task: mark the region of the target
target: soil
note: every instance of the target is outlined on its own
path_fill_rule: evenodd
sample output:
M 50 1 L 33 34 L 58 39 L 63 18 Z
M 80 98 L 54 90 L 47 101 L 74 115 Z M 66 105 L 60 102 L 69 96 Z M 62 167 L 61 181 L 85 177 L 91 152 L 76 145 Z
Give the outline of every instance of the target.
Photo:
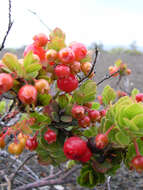
M 108 67 L 114 64 L 114 63 L 117 59 L 121 59 L 122 61 L 127 63 L 128 67 L 132 70 L 132 74 L 128 77 L 124 77 L 122 81 L 121 80 L 121 85 L 125 91 L 131 92 L 131 91 L 134 87 L 138 88 L 142 93 L 143 91 L 143 55 L 117 54 L 110 54 L 105 52 L 101 52 L 97 60 L 96 67 L 96 74 L 95 81 L 98 82 L 105 77 L 106 73 L 108 74 Z M 139 173 L 128 171 L 122 164 L 122 166 L 117 172 L 116 176 L 110 178 L 110 186 L 111 190 L 142 190 L 143 188 L 143 179 L 142 181 L 143 174 L 137 174 Z M 28 167 L 32 169 L 38 176 L 44 175 L 49 173 L 50 168 L 45 167 L 37 165 L 37 161 L 33 160 L 32 163 L 28 162 Z M 112 78 L 105 81 L 100 85 L 98 87 L 97 94 L 100 94 L 105 85 L 109 84 L 113 87 L 117 89 L 116 82 L 117 84 L 118 79 L 116 78 Z M 71 189 L 78 190 L 86 190 L 86 188 L 82 188 L 78 186 L 73 184 L 73 185 L 62 186 L 56 187 L 51 187 L 51 189 L 45 186 L 45 190 L 47 189 L 52 190 L 56 189 L 60 190 L 65 189 L 73 190 Z M 4 169 L 6 165 L 12 163 L 12 160 L 6 156 L 5 158 L 3 157 L 0 158 L 0 171 Z M 96 190 L 105 190 L 106 183 L 105 185 L 99 186 L 98 186 L 92 190 L 98 189 Z M 18 54 L 19 58 L 22 54 L 23 50 L 19 50 Z M 4 51 L 0 53 L 1 58 L 4 53 L 5 51 Z M 21 172 L 21 180 L 23 175 Z M 30 180 L 31 179 L 27 179 L 27 181 Z M 1 177 L 1 173 L 0 172 L 0 177 Z M 20 181 L 20 176 L 19 179 Z

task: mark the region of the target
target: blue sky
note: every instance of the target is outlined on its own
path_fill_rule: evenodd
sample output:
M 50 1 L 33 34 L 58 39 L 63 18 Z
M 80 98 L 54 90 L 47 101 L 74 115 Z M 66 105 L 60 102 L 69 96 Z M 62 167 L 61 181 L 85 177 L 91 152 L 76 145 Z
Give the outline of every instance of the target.
M 27 9 L 30 9 L 37 12 L 37 13 L 46 24 L 51 28 L 60 27 L 66 34 L 67 39 L 67 43 L 73 41 L 77 41 L 82 42 L 88 45 L 93 42 L 101 42 L 107 46 L 126 46 L 136 40 L 138 46 L 143 46 L 143 28 L 142 24 L 143 20 L 143 0 L 12 0 L 12 16 L 14 20 L 14 24 L 6 43 L 6 47 L 18 47 L 32 42 L 32 36 L 37 33 L 41 32 L 49 34 L 48 30 L 43 26 L 35 16 L 30 13 Z M 8 9 L 8 0 L 0 0 L 0 39 L 1 41 L 7 26 L 8 17 L 7 19 Z

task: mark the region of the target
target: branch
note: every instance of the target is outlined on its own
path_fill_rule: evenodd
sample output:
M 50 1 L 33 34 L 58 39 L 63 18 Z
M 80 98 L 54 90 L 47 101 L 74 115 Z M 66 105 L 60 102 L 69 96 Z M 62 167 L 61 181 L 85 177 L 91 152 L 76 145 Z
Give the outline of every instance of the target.
M 48 27 L 48 25 L 43 22 L 43 21 L 37 13 L 29 9 L 27 9 L 28 11 L 38 18 L 42 25 L 44 25 L 48 30 L 49 32 L 53 31 Z
M 25 185 L 22 186 L 17 188 L 16 190 L 23 190 L 30 189 L 38 187 L 40 187 L 48 185 L 48 186 L 51 185 L 57 185 L 61 184 L 60 185 L 64 184 L 71 183 L 75 182 L 75 179 L 74 179 L 69 178 L 68 180 L 68 176 L 69 176 L 74 173 L 75 173 L 75 171 L 79 169 L 82 166 L 77 165 L 79 166 L 76 166 L 69 170 L 64 174 L 63 174 L 61 178 L 53 179 L 54 178 L 50 179 L 52 178 L 47 178 L 47 180 L 44 180 L 46 179 L 36 181 L 36 182 Z M 59 175 L 57 177 L 62 174 L 63 173 L 59 173 Z
M 2 42 L 0 49 L 0 51 L 4 48 L 5 44 L 5 42 L 10 31 L 13 24 L 13 21 L 11 19 L 11 0 L 9 0 L 9 10 L 8 17 L 9 19 L 8 24 L 8 28 Z
M 11 159 L 16 161 L 18 164 L 22 164 L 22 161 L 18 159 L 14 156 L 13 155 L 9 155 L 6 151 L 1 150 L 0 152 L 0 156 L 6 157 L 10 156 Z M 37 180 L 40 178 L 27 166 L 25 165 L 23 166 L 25 170 L 26 170 L 31 174 L 32 174 L 35 179 Z
M 90 75 L 95 69 L 96 61 L 97 61 L 98 51 L 97 46 L 95 49 L 95 57 L 93 62 L 92 67 L 88 74 L 79 81 L 79 83 L 83 82 L 84 80 L 88 79 L 88 78 Z
M 97 83 L 97 87 L 99 85 L 106 80 L 109 79 L 116 74 L 120 72 L 120 70 L 117 70 L 119 71 L 112 73 L 114 74 L 108 75 L 106 75 L 102 80 Z
M 26 162 L 30 160 L 32 157 L 36 155 L 36 153 L 32 154 L 30 154 L 21 164 L 20 166 L 19 164 L 19 166 L 15 172 L 14 172 L 10 178 L 11 181 L 13 181 L 19 170 L 24 166 Z

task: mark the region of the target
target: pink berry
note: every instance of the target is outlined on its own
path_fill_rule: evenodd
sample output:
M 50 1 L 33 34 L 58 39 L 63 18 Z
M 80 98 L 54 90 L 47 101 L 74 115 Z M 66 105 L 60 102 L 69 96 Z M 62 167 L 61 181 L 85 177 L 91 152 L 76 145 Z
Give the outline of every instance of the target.
M 81 43 L 75 43 L 77 42 L 73 43 L 70 45 L 70 47 L 74 52 L 76 60 L 79 61 L 84 58 L 85 58 L 87 53 L 87 49 L 86 49 L 85 45 L 84 45 Z
M 75 55 L 72 49 L 70 48 L 64 48 L 60 50 L 59 53 L 59 57 L 60 61 L 66 64 L 71 64 L 75 59 Z
M 53 130 L 49 129 L 45 132 L 44 137 L 44 138 L 48 143 L 49 144 L 50 144 L 56 141 L 56 136 L 57 136 L 55 132 Z
M 88 149 L 85 141 L 79 137 L 71 137 L 67 139 L 64 144 L 64 154 L 65 154 L 67 158 L 74 160 L 79 160 L 82 156 L 83 158 L 83 156 L 87 150 Z
M 56 76 L 60 78 L 68 77 L 70 74 L 70 68 L 68 66 L 64 65 L 59 65 L 57 66 L 56 66 L 54 71 L 55 71 Z
M 77 119 L 82 119 L 84 116 L 85 110 L 83 106 L 78 105 L 74 105 L 72 108 L 71 112 L 73 117 Z
M 37 91 L 35 87 L 31 85 L 23 85 L 25 86 L 21 87 L 18 93 L 18 96 L 22 103 L 27 104 L 32 104 L 36 102 L 37 98 Z
M 143 93 L 140 93 L 135 96 L 137 97 L 135 97 L 137 102 L 142 102 L 143 100 Z

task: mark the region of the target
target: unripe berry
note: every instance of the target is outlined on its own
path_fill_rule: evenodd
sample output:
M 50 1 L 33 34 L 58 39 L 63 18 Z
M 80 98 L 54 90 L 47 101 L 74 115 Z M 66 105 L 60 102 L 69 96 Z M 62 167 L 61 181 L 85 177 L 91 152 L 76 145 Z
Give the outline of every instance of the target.
M 66 78 L 59 78 L 57 81 L 57 85 L 59 89 L 63 91 L 68 92 L 68 93 L 73 91 L 74 90 L 78 87 L 78 81 L 76 77 L 72 74 L 71 74 Z
M 59 57 L 60 61 L 64 63 L 65 64 L 71 64 L 75 59 L 75 55 L 72 49 L 70 48 L 64 48 L 60 50 L 59 53 Z
M 81 66 L 80 62 L 76 61 L 74 61 L 71 65 L 70 63 L 70 68 L 72 73 L 77 73 L 81 71 Z
M 115 72 L 117 72 L 119 69 L 119 68 L 115 66 L 110 66 L 109 68 L 109 72 L 111 76 L 113 73 L 114 75 L 112 76 L 115 77 L 119 75 L 120 74 Z M 114 73 L 115 73 L 116 73 L 115 75 Z
M 36 80 L 35 85 L 35 87 L 38 92 L 43 94 L 44 93 L 48 93 L 50 89 L 50 86 L 48 81 L 44 79 L 38 79 L 40 80 Z
M 81 68 L 82 72 L 85 72 L 83 73 L 88 74 L 92 67 L 92 64 L 89 62 L 85 62 L 81 64 Z
M 28 136 L 24 134 L 20 133 L 19 133 L 17 137 L 17 138 L 19 141 L 19 142 L 23 148 L 25 147 L 27 139 L 28 139 Z
M 44 34 L 42 33 L 40 33 L 38 34 L 33 37 L 34 43 L 35 45 L 40 46 L 45 46 L 46 45 L 48 41 L 48 37 Z
M 108 137 L 106 134 L 98 134 L 95 138 L 96 147 L 99 149 L 102 149 L 106 147 L 109 142 Z
M 70 68 L 68 66 L 64 65 L 60 64 L 62 65 L 57 65 L 54 70 L 55 73 L 57 77 L 62 78 L 68 77 L 70 74 Z
M 78 125 L 83 128 L 89 127 L 90 125 L 91 120 L 90 120 L 89 116 L 86 116 L 86 115 L 80 120 L 78 120 Z
M 81 59 L 85 58 L 87 53 L 87 49 L 86 49 L 85 45 L 84 45 L 81 43 L 79 43 L 75 42 L 71 44 L 70 47 L 74 52 L 75 56 L 75 59 L 78 61 L 82 60 Z
M 5 146 L 5 142 L 3 137 L 0 137 L 0 147 L 2 150 Z
M 47 61 L 51 63 L 52 62 L 53 62 L 57 59 L 58 55 L 57 51 L 53 49 L 49 49 L 46 53 L 46 57 Z
M 102 105 L 103 103 L 102 96 L 97 96 L 97 98 L 100 104 Z
M 137 97 L 135 97 L 137 102 L 142 102 L 143 100 L 143 93 L 140 93 L 135 96 Z
M 14 80 L 10 74 L 2 73 L 0 75 L 0 95 L 6 92 L 12 88 L 14 83 Z
M 32 104 L 36 102 L 37 96 L 37 91 L 35 87 L 31 85 L 23 85 L 25 86 L 21 87 L 18 93 L 18 96 L 22 103 L 27 104 Z
M 127 75 L 130 75 L 131 73 L 131 69 L 127 69 L 126 71 Z
M 64 144 L 64 154 L 65 154 L 67 158 L 74 160 L 78 160 L 84 155 L 87 150 L 87 146 L 85 141 L 79 137 L 71 137 L 67 139 Z
M 49 129 L 45 132 L 44 137 L 45 141 L 46 140 L 48 144 L 50 144 L 56 141 L 56 136 L 57 136 L 55 132 L 53 130 Z
M 85 110 L 83 106 L 78 105 L 74 105 L 72 108 L 71 112 L 73 117 L 77 119 L 82 119 L 84 116 Z
M 8 146 L 8 152 L 15 155 L 20 155 L 21 154 L 23 150 L 23 145 L 22 147 L 20 143 L 16 143 L 14 142 L 12 143 Z

